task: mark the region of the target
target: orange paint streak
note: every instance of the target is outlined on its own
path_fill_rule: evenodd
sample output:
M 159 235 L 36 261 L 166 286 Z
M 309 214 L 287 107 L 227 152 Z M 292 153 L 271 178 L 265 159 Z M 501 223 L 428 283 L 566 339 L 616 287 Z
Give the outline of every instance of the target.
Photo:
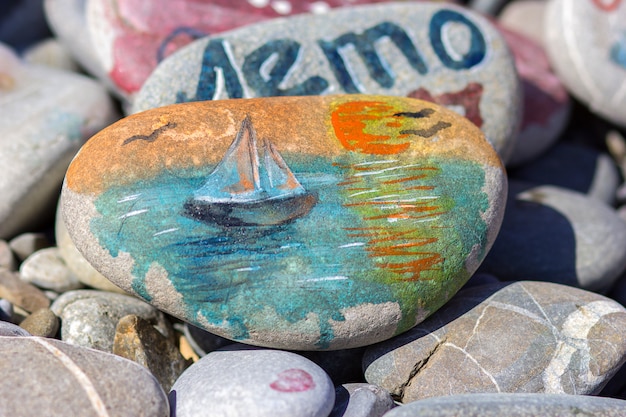
M 408 177 L 392 180 L 384 181 L 383 184 L 395 184 L 400 183 L 417 180 L 427 177 L 427 174 L 423 174 L 421 175 L 420 175 Z
M 397 139 L 387 135 L 377 135 L 369 134 L 364 131 L 367 126 L 367 121 L 377 121 L 384 117 L 393 117 L 393 107 L 380 102 L 370 101 L 349 101 L 339 105 L 331 114 L 331 123 L 334 129 L 336 135 L 340 142 L 346 149 L 370 154 L 383 155 L 388 155 L 401 153 L 407 150 L 410 146 L 410 142 L 399 143 L 399 144 L 390 143 L 390 140 Z

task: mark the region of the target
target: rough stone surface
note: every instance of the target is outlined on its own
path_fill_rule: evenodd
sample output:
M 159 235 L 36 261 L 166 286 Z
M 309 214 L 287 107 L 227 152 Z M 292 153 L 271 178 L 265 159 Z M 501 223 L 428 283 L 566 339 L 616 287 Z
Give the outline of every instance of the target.
M 134 314 L 152 323 L 162 334 L 168 338 L 172 336 L 171 326 L 166 320 L 162 313 L 144 302 L 133 297 L 125 295 L 91 290 L 77 290 L 62 294 L 52 305 L 51 309 L 61 320 L 61 336 L 62 340 L 71 344 L 111 352 L 113 348 L 116 327 L 119 320 L 126 315 Z
M 112 101 L 103 87 L 91 79 L 80 75 L 45 67 L 23 64 L 6 46 L 0 45 L 0 91 L 2 98 L 0 105 L 0 165 L 4 170 L 0 178 L 0 238 L 9 238 L 25 230 L 34 228 L 51 217 L 58 198 L 58 191 L 69 162 L 83 142 L 95 132 L 108 125 L 117 118 Z
M 0 393 L 0 409 L 4 415 L 15 417 L 47 416 L 54 417 L 80 416 L 87 417 L 131 417 L 144 416 L 165 417 L 169 416 L 167 398 L 156 380 L 141 366 L 133 362 L 114 355 L 67 344 L 57 340 L 35 337 L 0 337 L 0 357 L 12 359 L 0 361 Z
M 470 393 L 500 393 L 597 394 L 626 360 L 626 309 L 615 301 L 591 292 L 556 284 L 525 281 L 506 285 L 476 287 L 459 293 L 449 304 L 426 321 L 401 336 L 369 348 L 364 357 L 365 374 L 367 381 L 385 388 L 404 403 L 437 396 Z
M 626 114 L 623 110 L 626 105 L 626 3 L 619 0 L 603 1 L 599 0 L 587 1 L 551 0 L 547 6 L 545 17 L 545 44 L 553 67 L 561 80 L 572 94 L 588 106 L 590 110 L 615 123 L 626 126 Z
M 382 388 L 375 385 L 362 383 L 355 383 L 353 384 L 346 384 L 339 386 L 335 389 L 335 405 L 329 417 L 380 417 L 396 406 L 390 394 Z
M 583 416 L 606 417 L 622 417 L 626 408 L 626 401 L 612 398 L 606 398 L 578 395 L 515 394 L 500 394 L 471 394 L 447 396 L 419 401 L 397 408 L 388 413 L 384 417 L 414 417 L 418 416 L 441 417 L 534 417 L 538 416 L 547 417 L 578 417 Z
M 187 369 L 174 385 L 169 395 L 172 412 L 176 417 L 198 417 L 206 415 L 206 410 L 210 409 L 212 414 L 219 415 L 254 417 L 266 416 L 271 417 L 326 417 L 332 409 L 334 401 L 334 388 L 329 378 L 322 369 L 303 357 L 293 353 L 273 350 L 255 349 L 248 346 L 238 345 L 233 347 L 211 352 Z
M 504 160 L 509 157 L 513 147 L 521 114 L 521 96 L 515 65 L 502 36 L 485 18 L 469 10 L 454 5 L 429 2 L 408 2 L 345 8 L 334 10 L 322 16 L 305 15 L 273 20 L 199 40 L 187 46 L 161 63 L 144 84 L 133 103 L 133 112 L 185 101 L 248 97 L 358 93 L 414 97 L 450 106 L 479 126 Z
M 41 309 L 32 313 L 24 320 L 20 324 L 20 326 L 34 336 L 47 337 L 54 337 L 56 336 L 60 326 L 59 319 L 50 309 Z
M 49 307 L 50 301 L 41 290 L 34 286 L 21 280 L 18 273 L 7 270 L 0 269 L 0 298 L 6 299 L 15 305 L 20 307 L 29 312 L 33 312 L 39 309 Z
M 82 284 L 75 275 L 69 269 L 61 257 L 58 248 L 53 247 L 40 250 L 29 256 L 20 266 L 20 278 L 25 281 L 35 285 L 40 288 L 54 291 L 60 293 L 81 288 Z
M 71 238 L 88 261 L 112 282 L 168 313 L 221 336 L 256 345 L 295 350 L 346 349 L 370 344 L 403 332 L 437 309 L 463 285 L 479 264 L 496 235 L 502 214 L 506 179 L 499 159 L 478 128 L 453 112 L 432 103 L 402 97 L 347 95 L 311 97 L 285 97 L 188 103 L 154 109 L 129 117 L 94 135 L 70 165 L 63 191 L 62 210 Z M 257 149 L 254 158 L 243 148 Z M 258 167 L 258 184 L 252 180 Z
M 582 193 L 609 204 L 614 204 L 617 189 L 621 180 L 616 166 L 610 156 L 585 146 L 565 143 L 559 143 L 539 158 L 518 168 L 509 170 L 509 175 L 512 179 L 534 183 L 538 185 L 554 185 Z
M 62 209 L 59 202 L 55 223 L 55 237 L 59 252 L 67 267 L 72 271 L 79 281 L 88 286 L 105 291 L 120 293 L 126 293 L 93 268 L 93 267 L 83 256 L 78 250 L 69 235 L 61 214 Z
M 37 251 L 52 246 L 52 244 L 44 233 L 38 233 L 26 232 L 28 233 L 23 233 L 11 239 L 9 243 L 11 249 L 19 261 L 21 262 Z
M 167 338 L 154 328 L 151 323 L 135 315 L 129 315 L 122 318 L 117 324 L 112 353 L 134 361 L 148 369 L 160 383 L 164 390 L 168 392 L 176 380 L 188 365 L 182 356 L 172 338 Z
M 504 281 L 528 279 L 561 283 L 595 291 L 604 291 L 610 288 L 626 267 L 626 224 L 608 205 L 579 193 L 553 186 L 534 186 L 528 183 L 510 181 L 509 194 L 505 217 L 497 239 L 481 266 L 480 271 L 491 273 Z

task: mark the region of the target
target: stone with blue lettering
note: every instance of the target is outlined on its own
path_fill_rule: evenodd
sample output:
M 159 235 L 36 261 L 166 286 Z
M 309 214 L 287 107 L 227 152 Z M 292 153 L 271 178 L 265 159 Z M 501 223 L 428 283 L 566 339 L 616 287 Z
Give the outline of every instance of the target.
M 545 27 L 546 49 L 552 65 L 555 71 L 567 88 L 576 98 L 587 105 L 590 110 L 616 124 L 626 127 L 626 50 L 626 2 L 621 0 L 551 0 L 546 10 Z
M 502 220 L 507 180 L 499 158 L 477 126 L 452 111 L 424 100 L 361 94 L 221 100 L 170 105 L 135 114 L 99 132 L 83 147 L 68 169 L 62 197 L 62 213 L 70 236 L 85 258 L 110 281 L 158 308 L 217 335 L 240 342 L 283 349 L 316 350 L 346 349 L 370 344 L 404 332 L 438 309 L 470 278 L 491 247 Z
M 199 40 L 183 48 L 162 62 L 148 79 L 136 97 L 133 108 L 134 112 L 175 103 L 216 99 L 358 93 L 406 96 L 434 102 L 452 108 L 480 127 L 502 158 L 506 160 L 512 151 L 520 118 L 520 90 L 513 60 L 501 35 L 486 19 L 473 12 L 454 5 L 418 2 L 363 6 L 334 10 L 323 16 L 305 15 L 261 23 Z

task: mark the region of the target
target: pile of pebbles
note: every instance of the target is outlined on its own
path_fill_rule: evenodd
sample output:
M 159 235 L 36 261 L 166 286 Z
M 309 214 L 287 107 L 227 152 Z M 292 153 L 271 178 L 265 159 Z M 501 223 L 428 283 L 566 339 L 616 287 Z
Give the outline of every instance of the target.
M 550 128 L 552 136 L 528 149 L 513 148 L 508 164 L 509 190 L 505 216 L 498 238 L 479 270 L 447 305 L 407 333 L 372 346 L 337 351 L 293 352 L 239 345 L 183 322 L 122 291 L 90 266 L 73 245 L 60 216 L 54 216 L 61 182 L 68 163 L 84 141 L 131 109 L 130 96 L 117 88 L 103 69 L 83 54 L 78 65 L 72 56 L 85 40 L 86 21 L 67 20 L 65 29 L 76 30 L 72 46 L 58 28 L 58 38 L 32 39 L 33 34 L 50 35 L 40 0 L 13 0 L 0 5 L 0 42 L 0 65 L 0 157 L 5 172 L 0 179 L 0 353 L 0 414 L 14 416 L 57 415 L 136 416 L 199 416 L 208 415 L 358 417 L 389 416 L 573 416 L 577 412 L 601 416 L 626 415 L 626 265 L 626 111 L 612 95 L 626 84 L 626 50 L 611 49 L 613 59 L 625 65 L 620 79 L 613 79 L 613 91 L 583 91 L 569 87 L 570 98 L 553 89 L 553 104 L 564 112 Z M 551 17 L 559 0 L 474 0 L 465 5 L 495 16 L 499 23 L 532 39 L 550 53 L 552 34 L 541 35 L 544 26 L 535 24 Z M 47 18 L 54 24 L 65 7 L 81 6 L 85 1 L 62 2 L 46 1 Z M 622 18 L 626 7 L 620 0 L 575 0 L 592 2 L 608 13 L 620 7 Z M 84 67 L 100 81 L 75 72 Z

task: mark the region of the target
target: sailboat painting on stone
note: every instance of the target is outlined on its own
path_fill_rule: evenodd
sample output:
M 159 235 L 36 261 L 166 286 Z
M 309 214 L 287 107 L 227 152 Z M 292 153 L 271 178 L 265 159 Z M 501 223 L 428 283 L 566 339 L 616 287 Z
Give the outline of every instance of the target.
M 441 307 L 472 275 L 493 243 L 501 222 L 506 194 L 506 177 L 498 156 L 477 127 L 463 117 L 434 104 L 410 98 L 361 95 L 240 99 L 179 104 L 150 110 L 127 117 L 97 134 L 82 148 L 68 169 L 62 195 L 62 214 L 75 245 L 93 266 L 118 286 L 176 317 L 233 340 L 268 347 L 306 350 L 351 348 L 375 343 L 406 331 Z

